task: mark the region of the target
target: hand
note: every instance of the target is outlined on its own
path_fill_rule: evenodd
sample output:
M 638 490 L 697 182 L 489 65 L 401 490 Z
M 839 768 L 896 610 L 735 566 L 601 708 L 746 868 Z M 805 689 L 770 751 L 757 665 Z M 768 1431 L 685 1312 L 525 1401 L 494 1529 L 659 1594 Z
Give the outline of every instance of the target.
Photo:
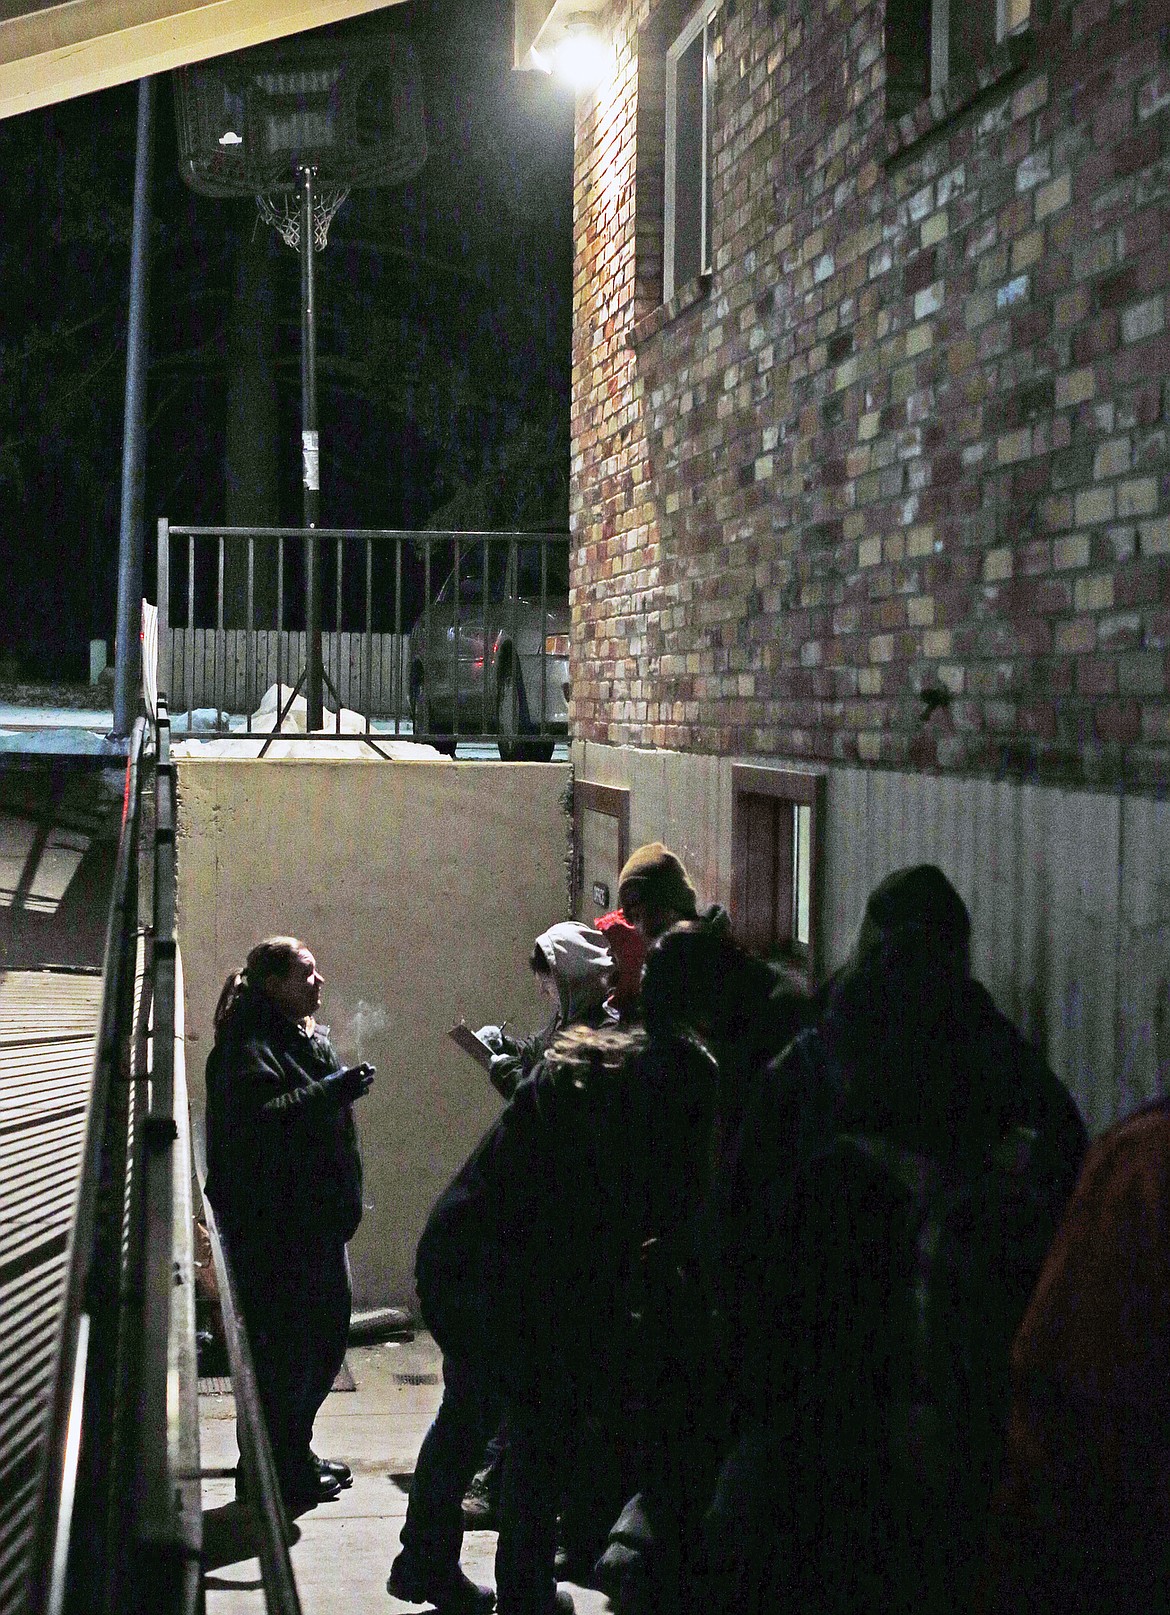
M 376 1068 L 364 1062 L 358 1065 L 333 1074 L 327 1080 L 344 1101 L 353 1102 L 362 1097 L 369 1091 L 373 1083 Z
M 505 1053 L 492 1054 L 489 1070 L 489 1078 L 496 1089 L 505 1099 L 510 1098 L 516 1086 L 519 1074 L 520 1064 L 516 1056 Z

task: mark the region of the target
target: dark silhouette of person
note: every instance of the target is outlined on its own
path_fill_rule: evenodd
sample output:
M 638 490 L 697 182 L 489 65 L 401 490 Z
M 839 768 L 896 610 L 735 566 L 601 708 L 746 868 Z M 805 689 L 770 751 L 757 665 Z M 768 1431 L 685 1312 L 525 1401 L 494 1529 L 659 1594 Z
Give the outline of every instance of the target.
M 310 1447 L 314 1420 L 345 1357 L 352 1295 L 346 1246 L 362 1218 L 362 1176 L 352 1106 L 371 1086 L 375 1070 L 367 1064 L 344 1070 L 316 1017 L 323 981 L 311 950 L 294 937 L 271 937 L 252 948 L 242 969 L 227 977 L 215 1014 L 215 1042 L 206 1066 L 208 1175 L 205 1192 L 214 1209 L 234 1272 L 255 1365 L 256 1379 L 285 1506 L 294 1511 L 336 1498 L 353 1477 L 344 1461 L 317 1458 Z

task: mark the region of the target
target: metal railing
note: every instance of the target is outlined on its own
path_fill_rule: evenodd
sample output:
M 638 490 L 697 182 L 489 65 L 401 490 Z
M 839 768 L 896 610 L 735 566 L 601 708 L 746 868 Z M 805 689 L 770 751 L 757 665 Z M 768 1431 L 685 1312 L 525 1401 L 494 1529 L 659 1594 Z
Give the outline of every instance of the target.
M 42 1460 L 37 1521 L 25 1605 L 28 1615 L 153 1611 L 163 1615 L 193 1615 L 198 1606 L 201 1535 L 189 1138 L 184 1071 L 175 1044 L 174 774 L 168 755 L 164 710 L 152 756 L 142 719 L 134 725 L 127 767 L 125 805 L 107 933 L 100 1026 Z M 154 864 L 149 923 L 140 925 L 140 865 Z M 142 833 L 152 796 L 156 821 L 152 846 Z
M 271 1615 L 300 1615 L 301 1608 L 288 1549 L 289 1527 L 261 1405 L 252 1355 L 231 1263 L 219 1233 L 212 1205 L 205 1197 L 203 1210 L 215 1269 L 237 1417 L 240 1463 L 246 1494 L 250 1500 L 257 1529 L 257 1548 L 267 1608 Z M 207 1172 L 202 1123 L 192 1120 L 194 1154 L 200 1183 L 206 1182 Z
M 449 749 L 454 740 L 488 740 L 504 728 L 506 746 L 520 733 L 537 742 L 567 733 L 568 535 L 547 533 L 197 527 L 174 524 L 164 518 L 158 522 L 158 684 L 170 692 L 175 710 L 205 709 L 203 735 L 303 733 L 303 722 L 291 716 L 295 698 L 311 692 L 313 646 L 305 629 L 304 576 L 325 580 L 325 621 L 318 650 L 325 709 L 317 738 L 356 732 L 377 749 L 378 737 L 427 741 Z M 261 699 L 275 687 L 275 711 L 257 716 Z M 344 729 L 342 708 L 358 715 Z

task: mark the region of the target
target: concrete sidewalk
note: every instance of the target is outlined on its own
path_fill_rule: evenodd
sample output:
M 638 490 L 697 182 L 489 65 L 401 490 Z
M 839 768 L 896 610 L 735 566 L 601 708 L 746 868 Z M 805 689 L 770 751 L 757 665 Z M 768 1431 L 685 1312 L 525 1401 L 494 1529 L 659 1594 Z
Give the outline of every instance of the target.
M 354 1470 L 354 1484 L 336 1500 L 297 1517 L 298 1536 L 290 1553 L 304 1615 L 395 1615 L 420 1609 L 392 1598 L 384 1588 L 406 1510 L 406 1490 L 421 1442 L 442 1395 L 440 1355 L 429 1335 L 419 1334 L 413 1341 L 350 1349 L 346 1357 L 357 1385 L 356 1392 L 331 1392 L 315 1423 L 314 1446 L 320 1454 L 345 1459 Z M 235 1503 L 232 1475 L 224 1474 L 203 1481 L 206 1615 L 259 1615 L 265 1608 L 258 1560 L 254 1555 L 247 1510 Z M 237 1459 L 233 1398 L 229 1395 L 200 1396 L 200 1429 L 203 1471 L 233 1471 Z M 478 1531 L 465 1536 L 462 1566 L 479 1583 L 494 1584 L 495 1534 Z M 601 1593 L 567 1584 L 579 1615 L 600 1615 L 611 1607 Z

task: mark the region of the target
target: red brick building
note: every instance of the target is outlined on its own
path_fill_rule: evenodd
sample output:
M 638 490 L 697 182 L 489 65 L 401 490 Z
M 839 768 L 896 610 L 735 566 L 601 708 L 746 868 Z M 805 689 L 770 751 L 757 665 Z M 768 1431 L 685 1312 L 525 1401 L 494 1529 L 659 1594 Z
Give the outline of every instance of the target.
M 869 886 L 895 865 L 927 857 L 946 867 L 974 911 L 977 967 L 1007 1009 L 1037 1035 L 1098 1125 L 1170 1078 L 1170 663 L 1170 326 L 1170 16 L 1164 0 L 898 0 L 619 0 L 595 14 L 614 50 L 601 86 L 577 101 L 572 448 L 572 721 L 582 852 L 580 907 L 610 882 L 622 813 L 629 845 L 657 834 L 678 846 L 708 898 L 731 902 L 741 931 L 820 973 L 842 957 Z M 517 55 L 564 23 L 546 3 L 517 5 Z

